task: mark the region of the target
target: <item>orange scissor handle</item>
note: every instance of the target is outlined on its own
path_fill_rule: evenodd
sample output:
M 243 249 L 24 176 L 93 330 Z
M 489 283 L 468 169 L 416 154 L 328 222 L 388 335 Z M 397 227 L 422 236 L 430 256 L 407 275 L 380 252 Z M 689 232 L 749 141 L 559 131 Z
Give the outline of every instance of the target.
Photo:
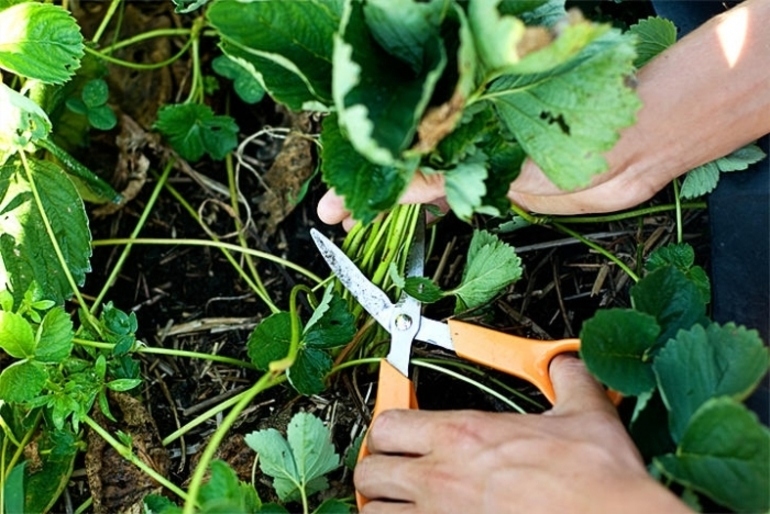
M 553 405 L 556 399 L 549 373 L 549 364 L 555 356 L 563 353 L 579 351 L 580 339 L 566 339 L 553 341 L 529 339 L 499 332 L 491 329 L 450 319 L 448 323 L 455 351 L 459 356 L 472 361 L 526 380 L 536 386 Z
M 417 409 L 418 405 L 414 386 L 411 380 L 390 364 L 386 359 L 382 359 L 380 365 L 377 394 L 371 423 L 385 410 L 396 409 Z M 358 457 L 358 462 L 370 454 L 365 439 L 361 445 Z M 368 500 L 356 490 L 356 500 L 359 511 Z

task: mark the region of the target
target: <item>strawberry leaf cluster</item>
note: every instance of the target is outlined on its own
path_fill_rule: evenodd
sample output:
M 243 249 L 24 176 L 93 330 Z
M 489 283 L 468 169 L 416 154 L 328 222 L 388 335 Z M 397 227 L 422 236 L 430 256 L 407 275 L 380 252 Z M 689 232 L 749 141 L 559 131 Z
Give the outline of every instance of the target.
M 608 167 L 602 154 L 614 146 L 619 130 L 634 123 L 640 104 L 627 79 L 634 71 L 635 39 L 609 26 L 585 20 L 577 11 L 565 11 L 563 1 L 458 0 L 310 0 L 302 2 L 216 0 L 207 9 L 208 22 L 218 31 L 225 55 L 247 68 L 272 98 L 294 110 L 308 109 L 329 112 L 321 134 L 323 179 L 345 198 L 345 204 L 356 218 L 368 223 L 380 212 L 393 206 L 416 171 L 444 174 L 450 207 L 464 220 L 476 213 L 498 214 L 507 208 L 506 189 L 527 156 L 533 159 L 556 185 L 565 190 L 583 186 Z

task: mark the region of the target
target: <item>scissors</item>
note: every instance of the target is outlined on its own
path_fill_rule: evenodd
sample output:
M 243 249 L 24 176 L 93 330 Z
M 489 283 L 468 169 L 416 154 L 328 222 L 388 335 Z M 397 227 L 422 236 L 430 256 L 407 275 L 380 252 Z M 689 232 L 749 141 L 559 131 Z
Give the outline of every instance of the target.
M 462 358 L 523 379 L 535 385 L 552 404 L 557 400 L 549 374 L 549 364 L 556 355 L 579 350 L 580 339 L 567 339 L 552 341 L 535 340 L 507 334 L 494 330 L 452 319 L 445 323 L 422 316 L 420 302 L 403 291 L 398 301 L 394 304 L 387 295 L 370 281 L 341 249 L 315 229 L 311 229 L 311 235 L 322 256 L 340 281 L 365 310 L 384 328 L 391 334 L 390 350 L 380 364 L 378 389 L 372 421 L 383 411 L 391 409 L 418 409 L 414 385 L 408 376 L 412 342 L 420 341 L 452 351 Z M 425 222 L 420 216 L 406 260 L 405 277 L 419 277 L 423 275 L 425 255 Z M 370 453 L 364 442 L 358 457 L 359 461 Z M 359 509 L 368 501 L 357 491 L 356 496 Z

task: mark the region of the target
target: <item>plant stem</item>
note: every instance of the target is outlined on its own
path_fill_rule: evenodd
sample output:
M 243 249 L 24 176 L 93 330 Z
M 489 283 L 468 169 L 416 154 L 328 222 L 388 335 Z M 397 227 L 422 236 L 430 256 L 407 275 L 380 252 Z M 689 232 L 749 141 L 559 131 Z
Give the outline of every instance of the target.
M 623 212 L 604 215 L 578 216 L 534 216 L 530 215 L 533 224 L 545 224 L 555 219 L 564 224 L 599 223 L 605 223 L 624 220 L 678 209 L 676 203 L 674 204 L 665 204 L 647 207 Z M 681 209 L 693 210 L 694 209 L 705 209 L 708 205 L 704 202 L 692 202 L 688 203 L 680 204 Z
M 158 29 L 142 33 L 109 46 L 102 48 L 101 51 L 104 54 L 109 54 L 116 50 L 150 39 L 158 37 L 169 37 L 190 35 L 192 31 L 191 29 L 183 28 L 175 28 L 171 29 Z
M 613 254 L 598 244 L 589 240 L 577 232 L 557 222 L 552 222 L 552 225 L 559 230 L 575 238 L 596 251 L 615 264 L 625 272 L 635 282 L 639 282 L 639 276 L 627 265 L 621 260 Z
M 218 248 L 222 250 L 230 250 L 255 256 L 278 264 L 298 272 L 318 284 L 322 283 L 323 279 L 302 267 L 289 261 L 265 252 L 251 249 L 245 249 L 237 245 L 216 241 L 192 239 L 185 239 L 141 238 L 132 239 L 128 238 L 116 238 L 112 239 L 96 240 L 92 241 L 92 247 L 129 244 L 142 245 L 169 245 L 192 246 L 206 246 Z M 281 310 L 276 308 L 275 312 Z
M 291 289 L 289 307 L 290 307 L 291 335 L 290 345 L 288 353 L 284 358 L 269 363 L 269 371 L 274 374 L 281 373 L 289 369 L 294 364 L 299 349 L 300 333 L 300 323 L 299 316 L 297 312 L 297 296 L 301 290 L 312 295 L 312 291 L 307 286 L 301 285 L 297 285 Z
M 73 513 L 74 514 L 81 514 L 84 512 L 92 505 L 93 501 L 93 497 L 90 497 L 84 501 Z
M 528 213 L 514 204 L 511 207 L 515 213 L 523 218 L 531 224 L 539 224 L 548 223 L 558 230 L 563 232 L 573 237 L 593 249 L 618 266 L 632 278 L 636 282 L 640 281 L 638 275 L 629 267 L 614 255 L 599 245 L 589 240 L 577 232 L 561 223 L 557 222 L 552 218 L 539 218 Z
M 242 248 L 249 248 L 244 234 L 244 227 L 240 220 L 239 199 L 240 193 L 236 179 L 233 163 L 232 153 L 228 153 L 225 160 L 227 174 L 231 201 L 231 206 L 234 214 L 233 218 L 238 236 L 239 243 Z M 250 271 L 255 284 L 262 292 L 265 297 L 269 298 L 269 295 L 263 283 L 252 258 L 247 254 L 245 254 L 246 264 Z
M 41 217 L 49 239 L 53 247 L 60 265 L 77 301 L 82 308 L 89 322 L 94 326 L 98 326 L 98 321 L 88 310 L 87 305 L 78 288 L 78 286 L 69 268 L 65 257 L 57 240 L 44 207 L 31 170 L 24 151 L 20 151 L 19 153 L 35 202 L 37 208 Z
M 190 481 L 182 514 L 193 514 L 202 483 L 209 465 L 225 436 L 245 407 L 261 392 L 279 383 L 277 379 L 285 375 L 276 376 L 271 373 L 265 373 L 253 386 L 244 393 L 238 402 L 228 414 L 214 433 L 200 457 Z
M 84 47 L 85 52 L 93 55 L 96 57 L 117 65 L 141 71 L 149 71 L 165 67 L 173 63 L 185 54 L 192 44 L 192 40 L 187 40 L 178 53 L 168 59 L 161 62 L 149 64 L 135 63 L 116 58 L 102 52 L 93 49 L 88 46 Z
M 431 369 L 445 374 L 449 376 L 470 384 L 484 392 L 496 398 L 521 414 L 526 414 L 526 411 L 518 405 L 500 393 L 470 378 L 445 368 L 420 359 L 414 359 L 410 362 L 416 366 Z
M 121 0 L 112 0 L 108 9 L 98 28 L 93 36 L 92 41 L 94 44 L 98 44 L 98 42 L 101 38 L 103 34 L 110 22 L 115 12 L 120 4 Z
M 144 208 L 140 217 L 129 238 L 132 239 L 136 238 L 144 226 L 157 199 L 174 165 L 174 159 L 170 159 L 165 168 L 160 178 L 156 184 L 148 201 Z M 118 275 L 130 253 L 133 245 L 130 243 L 125 245 L 116 263 L 112 268 L 110 274 L 101 290 L 90 309 L 91 313 L 94 314 L 101 304 L 108 291 L 114 284 Z
M 4 484 L 12 470 L 16 465 L 24 451 L 25 448 L 31 439 L 36 430 L 42 418 L 42 410 L 39 410 L 36 415 L 34 420 L 28 431 L 27 431 L 17 447 L 7 466 L 5 474 L 0 476 L 1 481 Z
M 190 351 L 138 345 L 134 350 L 136 353 L 149 354 L 156 354 L 187 358 L 195 358 L 219 362 L 227 364 L 234 365 L 249 369 L 257 369 L 254 365 L 248 362 L 233 358 L 217 355 L 199 352 Z M 116 345 L 112 343 L 106 343 L 86 340 L 75 337 L 72 341 L 77 345 L 112 350 Z
M 191 35 L 192 47 L 191 51 L 192 59 L 192 77 L 190 87 L 190 91 L 187 100 L 183 103 L 192 103 L 197 100 L 203 101 L 203 90 L 200 65 L 198 30 L 195 30 L 195 24 L 192 37 Z
M 167 182 L 166 188 L 188 212 L 193 219 L 205 230 L 216 244 L 211 246 L 218 246 L 225 257 L 244 280 L 273 313 L 281 311 L 272 301 L 268 294 L 262 291 L 246 273 L 240 265 L 225 248 L 227 248 L 276 262 L 285 266 L 296 270 L 314 280 L 318 283 L 321 279 L 288 261 L 273 256 L 264 252 L 260 252 L 225 243 L 220 243 L 218 238 L 214 234 L 210 232 L 197 213 L 181 194 Z
M 674 192 L 676 211 L 677 242 L 679 244 L 683 243 L 683 229 L 682 212 L 682 208 L 680 194 L 680 189 L 678 179 L 674 178 L 672 182 Z
M 86 415 L 83 419 L 86 424 L 116 450 L 123 458 L 127 460 L 164 487 L 168 489 L 184 500 L 188 500 L 188 495 L 184 491 L 155 470 L 139 458 L 133 453 L 132 449 L 122 444 L 110 434 L 94 420 L 90 416 Z

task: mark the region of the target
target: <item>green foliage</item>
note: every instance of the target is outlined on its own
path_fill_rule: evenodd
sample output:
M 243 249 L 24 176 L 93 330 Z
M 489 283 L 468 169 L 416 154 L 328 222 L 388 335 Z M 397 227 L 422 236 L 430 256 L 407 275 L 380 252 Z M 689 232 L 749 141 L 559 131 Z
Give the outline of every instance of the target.
M 74 293 L 61 265 L 50 237 L 55 237 L 70 272 L 78 285 L 83 285 L 86 272 L 90 271 L 91 239 L 84 205 L 71 181 L 63 171 L 51 162 L 28 158 L 29 174 L 26 173 L 19 159 L 15 158 L 0 167 L 0 212 L 3 216 L 3 232 L 0 236 L 0 260 L 7 276 L 0 275 L 0 283 L 8 283 L 16 299 L 20 300 L 33 282 L 38 283 L 46 298 L 61 304 Z M 52 230 L 49 234 L 40 209 L 44 211 Z M 39 206 L 33 194 L 33 182 L 40 200 Z
M 109 95 L 107 83 L 101 79 L 95 79 L 88 82 L 83 88 L 80 98 L 74 97 L 67 100 L 66 104 L 69 109 L 76 113 L 86 116 L 90 125 L 95 128 L 102 130 L 110 130 L 115 127 L 117 120 L 115 115 L 111 108 L 106 105 Z
M 158 112 L 158 118 L 153 127 L 167 138 L 175 150 L 184 158 L 191 161 L 198 161 L 205 153 L 217 160 L 221 160 L 237 146 L 237 140 L 238 126 L 231 117 L 215 115 L 210 107 L 200 104 L 189 103 L 185 104 L 171 104 L 163 106 Z
M 322 392 L 325 388 L 325 377 L 331 370 L 333 361 L 327 350 L 345 345 L 351 340 L 356 330 L 353 317 L 348 310 L 346 302 L 328 289 L 315 313 L 302 332 L 294 362 L 287 371 L 287 377 L 292 386 L 301 394 L 310 395 Z M 291 323 L 291 314 L 287 312 L 280 312 L 270 316 L 261 322 L 250 335 L 248 343 L 248 355 L 256 367 L 262 370 L 268 370 L 271 362 L 277 361 L 289 355 L 292 342 Z
M 259 83 L 254 78 L 252 73 L 247 66 L 237 60 L 224 55 L 216 57 L 212 62 L 212 67 L 216 73 L 233 81 L 233 86 L 236 93 L 244 102 L 251 104 L 257 103 L 264 97 L 265 91 Z
M 670 21 L 666 19 L 657 17 L 650 17 L 629 27 L 629 33 L 634 34 L 637 38 L 637 55 L 634 65 L 639 69 L 660 53 L 670 46 L 675 43 L 677 30 L 674 24 Z
M 225 54 L 252 69 L 254 76 L 271 97 L 295 110 L 321 108 L 332 105 L 331 65 L 333 37 L 339 26 L 342 8 L 341 0 L 311 0 L 299 2 L 242 2 L 235 0 L 218 0 L 208 8 L 206 14 L 208 21 L 218 32 L 222 40 L 221 46 Z
M 279 514 L 288 512 L 283 507 L 273 504 L 263 504 L 253 485 L 239 480 L 236 474 L 224 461 L 216 460 L 210 464 L 210 478 L 202 487 L 198 498 L 199 508 L 194 511 L 199 514 L 221 514 L 230 513 L 249 514 L 268 513 Z M 143 501 L 148 514 L 181 514 L 183 510 L 166 497 L 152 494 L 145 497 Z
M 721 504 L 739 512 L 766 512 L 770 504 L 768 497 L 768 478 L 770 474 L 770 431 L 758 422 L 756 415 L 730 397 L 717 397 L 708 400 L 692 416 L 675 452 L 658 457 L 654 463 L 667 477 L 704 494 Z
M 489 302 L 511 284 L 520 278 L 522 273 L 521 260 L 516 254 L 513 247 L 503 242 L 496 236 L 488 232 L 476 230 L 471 241 L 468 252 L 466 265 L 463 274 L 460 285 L 451 292 L 457 297 L 456 311 L 474 308 Z
M 686 174 L 679 193 L 681 199 L 690 199 L 702 196 L 711 192 L 716 188 L 721 173 L 744 170 L 765 157 L 765 153 L 755 144 L 749 144 L 725 156 L 709 162 L 691 170 Z
M 606 26 L 566 13 L 562 2 L 487 0 L 457 1 L 367 0 L 288 2 L 270 0 L 243 3 L 232 0 L 219 0 L 211 5 L 206 16 L 219 33 L 224 52 L 246 68 L 274 99 L 293 109 L 310 108 L 336 111 L 325 120 L 321 136 L 323 179 L 345 199 L 345 207 L 366 224 L 378 213 L 393 206 L 417 169 L 444 174 L 450 206 L 464 220 L 476 213 L 497 214 L 507 209 L 507 184 L 514 178 L 526 156 L 533 158 L 555 184 L 566 190 L 581 186 L 608 167 L 602 155 L 613 146 L 621 129 L 633 123 L 640 103 L 624 80 L 634 71 L 635 41 Z M 558 32 L 534 24 L 550 25 L 561 19 Z
M 700 494 L 736 511 L 766 511 L 770 506 L 767 493 L 770 431 L 740 404 L 756 387 L 770 366 L 770 355 L 756 332 L 733 324 L 720 325 L 706 319 L 700 274 L 685 274 L 695 269 L 691 252 L 682 245 L 674 245 L 657 251 L 646 265 L 650 272 L 631 290 L 635 310 L 615 309 L 599 312 L 584 324 L 581 333 L 581 355 L 590 371 L 606 384 L 628 396 L 638 396 L 631 424 L 631 433 L 644 455 L 668 478 Z
M 465 268 L 459 285 L 448 291 L 444 291 L 429 279 L 422 277 L 409 277 L 405 279 L 404 287 L 406 292 L 415 298 L 425 303 L 430 303 L 452 294 L 457 298 L 455 312 L 457 313 L 487 304 L 509 286 L 520 278 L 522 273 L 521 260 L 516 254 L 514 248 L 501 240 L 494 234 L 481 230 L 475 230 L 469 246 Z
M 43 139 L 48 135 L 52 127 L 47 115 L 36 103 L 0 82 L 0 117 L 3 121 L 0 125 L 0 165 L 6 163 L 9 157 L 19 150 L 31 148 L 30 144 Z
M 324 475 L 340 467 L 340 458 L 333 446 L 330 433 L 321 420 L 308 413 L 299 412 L 294 416 L 288 425 L 286 439 L 276 430 L 272 428 L 246 434 L 245 443 L 259 454 L 259 462 L 262 472 L 273 478 L 273 486 L 282 501 L 301 501 L 306 504 L 308 496 L 328 488 L 328 482 Z
M 4 69 L 22 76 L 48 83 L 61 83 L 69 79 L 80 65 L 80 59 L 83 54 L 83 42 L 78 25 L 69 12 L 58 6 L 33 2 L 23 2 L 0 11 L 0 68 Z

